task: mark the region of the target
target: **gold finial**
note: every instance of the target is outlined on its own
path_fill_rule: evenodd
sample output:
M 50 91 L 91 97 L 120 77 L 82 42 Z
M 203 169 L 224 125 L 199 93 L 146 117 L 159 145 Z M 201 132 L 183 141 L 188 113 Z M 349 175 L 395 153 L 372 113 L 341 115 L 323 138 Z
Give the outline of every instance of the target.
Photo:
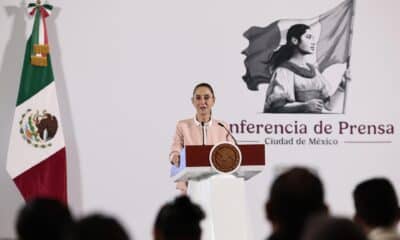
M 36 0 L 37 5 L 41 5 L 41 0 Z

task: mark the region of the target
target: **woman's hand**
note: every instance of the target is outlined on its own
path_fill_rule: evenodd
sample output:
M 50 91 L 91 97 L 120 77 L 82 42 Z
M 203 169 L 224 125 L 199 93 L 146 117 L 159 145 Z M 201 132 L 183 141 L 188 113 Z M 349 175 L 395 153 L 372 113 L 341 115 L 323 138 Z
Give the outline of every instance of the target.
M 339 85 L 339 89 L 343 90 L 342 91 L 346 89 L 347 81 L 350 81 L 351 79 L 351 74 L 350 69 L 346 69 L 344 73 L 343 74 L 342 79 Z
M 321 113 L 323 109 L 324 105 L 324 102 L 320 99 L 312 99 L 306 102 L 305 101 L 306 112 L 319 113 Z
M 180 161 L 180 156 L 175 154 L 175 156 L 174 154 L 171 160 L 171 164 L 177 167 L 179 167 Z
M 343 76 L 344 80 L 349 81 L 351 80 L 351 72 L 349 68 L 347 68 L 344 73 Z
M 180 190 L 182 194 L 186 195 L 187 193 L 187 182 L 183 181 L 178 181 L 176 184 L 176 189 Z

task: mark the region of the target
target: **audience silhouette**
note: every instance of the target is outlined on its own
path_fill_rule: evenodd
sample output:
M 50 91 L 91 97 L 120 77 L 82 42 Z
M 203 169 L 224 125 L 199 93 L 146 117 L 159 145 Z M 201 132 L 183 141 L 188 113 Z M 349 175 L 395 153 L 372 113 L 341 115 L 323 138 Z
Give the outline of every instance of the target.
M 191 202 L 191 200 L 186 196 L 180 196 L 173 201 L 166 204 L 160 209 L 156 218 L 153 232 L 154 240 L 201 240 L 201 232 L 200 221 L 204 219 L 205 215 L 201 208 L 197 205 Z
M 314 174 L 306 168 L 296 167 L 281 174 L 273 183 L 270 191 L 269 198 L 265 206 L 267 218 L 272 225 L 272 233 L 268 239 L 271 240 L 298 240 L 301 236 L 304 224 L 311 216 L 325 213 L 327 212 L 327 208 L 324 202 L 324 192 L 321 180 Z
M 273 228 L 268 240 L 368 240 L 400 240 L 400 235 L 396 228 L 400 218 L 400 208 L 395 190 L 391 182 L 385 178 L 374 178 L 363 181 L 354 188 L 353 195 L 355 210 L 354 222 L 348 219 L 328 216 L 328 208 L 324 201 L 324 188 L 321 179 L 309 169 L 302 167 L 294 167 L 284 172 L 277 177 L 272 184 L 265 208 L 266 215 Z M 76 222 L 67 206 L 56 199 L 38 198 L 30 201 L 19 211 L 16 223 L 16 230 L 19 240 L 130 240 L 129 235 L 123 227 L 115 218 L 100 214 L 93 214 L 85 217 Z M 199 205 L 193 203 L 188 196 L 182 195 L 162 206 L 157 214 L 153 228 L 153 240 L 200 240 L 202 233 L 200 222 L 205 218 L 205 214 Z
M 366 236 L 360 227 L 350 220 L 345 218 L 339 218 L 333 217 L 323 216 L 321 217 L 316 217 L 309 221 L 305 228 L 304 233 L 302 240 L 367 240 Z
M 67 234 L 70 230 L 74 222 L 71 214 L 67 206 L 57 200 L 42 198 L 38 198 L 28 202 L 20 211 L 17 218 L 16 227 L 18 238 L 22 240 L 59 240 L 64 239 Z
M 74 238 L 76 240 L 118 240 L 128 240 L 130 239 L 127 233 L 120 223 L 115 219 L 111 217 L 99 214 L 94 214 L 86 217 L 78 221 L 75 227 L 75 231 Z
M 367 233 L 370 240 L 400 240 L 400 235 L 395 228 L 398 223 L 400 218 L 400 210 L 396 193 L 393 186 L 389 180 L 385 178 L 373 178 L 368 180 L 364 181 L 357 185 L 353 193 L 355 208 L 355 215 L 354 219 L 364 230 Z

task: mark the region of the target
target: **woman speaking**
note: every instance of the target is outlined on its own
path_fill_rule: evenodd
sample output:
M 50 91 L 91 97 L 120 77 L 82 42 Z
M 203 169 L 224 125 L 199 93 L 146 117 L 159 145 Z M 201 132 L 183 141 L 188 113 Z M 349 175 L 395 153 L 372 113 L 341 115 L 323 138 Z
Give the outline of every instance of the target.
M 196 85 L 193 91 L 192 102 L 193 105 L 196 110 L 196 113 L 194 117 L 188 119 L 182 120 L 177 123 L 176 130 L 171 147 L 169 158 L 172 165 L 179 166 L 180 158 L 180 153 L 184 146 L 191 145 L 213 145 L 222 141 L 227 141 L 234 142 L 227 129 L 227 125 L 226 123 L 212 118 L 212 108 L 215 103 L 215 96 L 214 91 L 210 84 L 206 83 L 201 83 Z M 184 193 L 186 193 L 187 187 L 187 182 L 177 182 L 177 189 L 181 190 Z

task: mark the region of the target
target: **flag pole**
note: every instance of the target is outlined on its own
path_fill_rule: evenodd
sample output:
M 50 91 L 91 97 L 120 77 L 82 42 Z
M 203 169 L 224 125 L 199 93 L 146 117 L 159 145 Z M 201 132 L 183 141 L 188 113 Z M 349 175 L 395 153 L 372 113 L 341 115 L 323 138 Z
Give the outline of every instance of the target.
M 349 70 L 350 66 L 351 55 L 352 43 L 353 36 L 354 22 L 355 12 L 356 0 L 349 0 L 353 2 L 352 4 L 351 17 L 350 29 L 349 40 L 349 55 L 346 62 L 346 71 Z M 345 88 L 344 95 L 342 111 L 343 114 L 345 114 L 346 104 L 348 88 L 347 84 L 348 79 L 344 79 L 345 81 L 345 85 L 344 83 Z

